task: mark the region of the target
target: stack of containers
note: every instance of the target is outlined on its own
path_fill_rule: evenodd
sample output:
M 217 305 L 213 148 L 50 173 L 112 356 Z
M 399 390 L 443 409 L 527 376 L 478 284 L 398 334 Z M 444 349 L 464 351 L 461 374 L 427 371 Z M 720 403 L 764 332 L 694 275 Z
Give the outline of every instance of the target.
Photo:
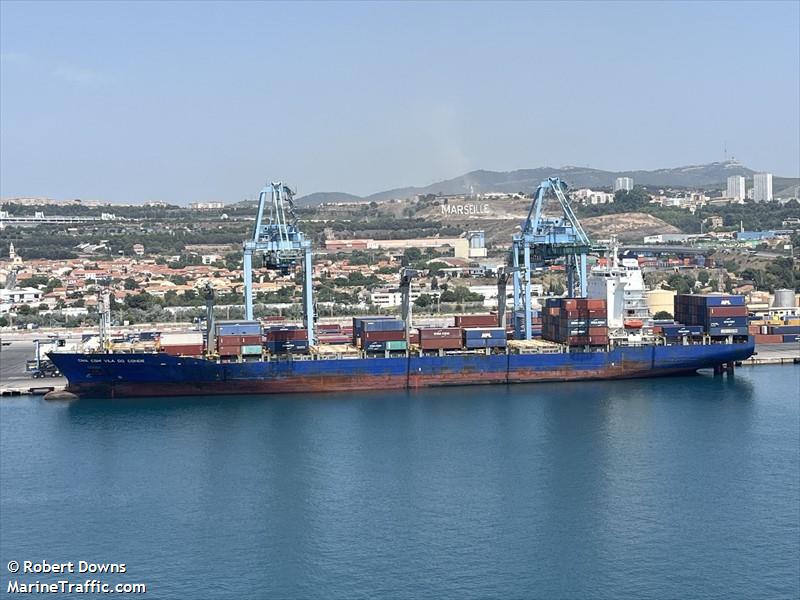
M 676 321 L 688 325 L 700 325 L 710 336 L 748 336 L 748 313 L 743 296 L 718 294 L 696 295 L 679 294 L 674 297 L 674 316 Z
M 264 333 L 264 345 L 270 353 L 276 354 L 293 353 L 304 353 L 309 351 L 308 333 L 307 329 L 294 325 L 274 325 L 267 328 Z
M 542 338 L 542 317 L 538 314 L 532 316 L 532 320 L 531 318 L 532 325 L 531 329 L 532 337 L 537 338 Z M 519 330 L 524 332 L 525 324 L 524 312 L 518 312 L 515 316 L 516 323 L 511 324 L 516 326 Z M 512 327 L 511 331 L 516 331 Z
M 341 325 L 337 324 L 317 324 L 317 340 L 319 344 L 346 344 L 350 342 L 351 338 L 342 331 Z
M 221 321 L 216 324 L 215 334 L 218 355 L 223 357 L 240 356 L 251 356 L 260 355 L 262 351 L 261 326 L 260 321 Z
M 464 347 L 468 349 L 493 348 L 505 348 L 507 344 L 507 337 L 505 329 L 500 327 L 465 327 L 463 330 L 463 337 Z
M 203 336 L 202 332 L 190 332 L 182 333 L 161 333 L 158 345 L 162 351 L 170 355 L 201 356 L 203 353 Z
M 358 346 L 358 341 L 361 335 L 362 327 L 362 323 L 366 321 L 389 320 L 397 320 L 393 317 L 385 316 L 368 316 L 364 317 L 353 317 L 352 322 L 352 326 L 349 330 L 352 337 L 352 342 L 354 346 Z M 343 328 L 343 331 L 347 330 L 349 328 Z
M 355 344 L 368 352 L 399 351 L 404 351 L 407 347 L 404 320 L 388 318 L 380 319 L 359 319 L 357 323 L 354 318 L 354 333 L 357 338 Z
M 418 329 L 418 345 L 423 350 L 457 350 L 462 348 L 463 329 L 459 327 L 451 327 L 441 328 L 427 327 Z
M 606 346 L 608 342 L 608 335 L 606 301 L 602 299 L 572 298 L 552 298 L 547 300 L 543 313 L 542 324 L 542 337 L 548 340 L 573 346 Z

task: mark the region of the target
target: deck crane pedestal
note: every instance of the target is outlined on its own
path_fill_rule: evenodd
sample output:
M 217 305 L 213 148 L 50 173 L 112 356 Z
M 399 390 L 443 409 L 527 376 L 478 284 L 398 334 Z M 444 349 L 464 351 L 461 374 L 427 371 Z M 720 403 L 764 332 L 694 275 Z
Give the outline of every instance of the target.
M 592 249 L 590 241 L 574 213 L 565 194 L 566 184 L 557 177 L 550 177 L 538 186 L 526 219 L 523 223 L 521 232 L 513 236 L 510 263 L 513 270 L 515 338 L 528 340 L 532 338 L 531 277 L 531 269 L 536 265 L 541 265 L 564 259 L 567 278 L 567 291 L 570 296 L 586 296 L 587 286 L 587 255 Z M 549 191 L 554 196 L 562 213 L 558 216 L 547 216 L 543 214 Z M 516 315 L 521 311 L 525 315 L 521 327 L 517 322 Z
M 254 227 L 252 238 L 244 242 L 244 282 L 245 316 L 247 320 L 253 320 L 253 301 L 252 264 L 254 254 L 259 253 L 264 256 L 264 266 L 287 273 L 298 265 L 302 266 L 303 278 L 303 321 L 308 333 L 309 345 L 315 344 L 314 323 L 312 256 L 311 243 L 297 227 L 297 219 L 294 213 L 293 194 L 289 187 L 280 182 L 272 182 L 263 188 L 259 195 L 258 210 Z M 264 221 L 267 205 L 269 212 L 268 220 Z

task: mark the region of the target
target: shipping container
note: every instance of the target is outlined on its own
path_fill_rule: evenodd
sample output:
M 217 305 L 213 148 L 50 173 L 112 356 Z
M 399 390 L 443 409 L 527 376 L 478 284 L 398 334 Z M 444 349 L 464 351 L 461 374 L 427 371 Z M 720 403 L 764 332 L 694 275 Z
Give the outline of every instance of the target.
M 407 347 L 405 341 L 375 341 L 371 342 L 364 342 L 363 349 L 368 352 L 400 351 L 404 351 Z
M 779 326 L 770 326 L 770 333 L 773 334 L 787 335 L 790 334 L 800 334 L 800 326 L 788 325 L 783 325 Z
M 779 335 L 775 335 L 755 334 L 755 344 L 774 344 L 783 342 L 783 336 Z
M 362 332 L 360 339 L 363 345 L 369 342 L 378 341 L 382 342 L 389 341 L 405 341 L 406 335 L 404 330 L 396 330 L 392 331 L 366 331 Z
M 463 344 L 461 337 L 456 338 L 448 337 L 443 337 L 441 338 L 420 338 L 418 344 L 422 350 L 436 350 L 440 349 L 449 350 L 454 350 L 461 349 Z
M 199 356 L 203 354 L 203 343 L 197 344 L 186 344 L 162 345 L 162 349 L 166 354 L 173 355 L 195 356 Z
M 661 326 L 661 333 L 666 337 L 700 336 L 703 334 L 703 327 L 699 325 L 693 325 L 689 326 L 685 325 L 676 324 L 674 325 L 665 325 Z
M 160 346 L 172 346 L 202 344 L 203 342 L 203 336 L 202 332 L 181 332 L 179 333 L 162 333 L 159 340 Z
M 262 347 L 260 343 L 256 345 L 242 345 L 240 348 L 240 353 L 243 355 L 260 355 L 262 352 Z
M 497 315 L 487 314 L 477 314 L 475 315 L 459 315 L 455 316 L 455 326 L 463 328 L 466 327 L 490 327 L 498 325 L 498 319 Z
M 421 340 L 431 339 L 454 338 L 461 340 L 463 333 L 462 327 L 448 327 L 446 328 L 418 328 L 418 332 Z
M 748 336 L 747 326 L 744 327 L 709 327 L 707 331 L 709 335 L 714 336 L 726 336 L 730 335 L 737 336 Z
M 260 321 L 244 321 L 219 321 L 216 325 L 216 332 L 218 336 L 229 335 L 261 335 L 261 325 Z
M 747 318 L 745 317 L 709 317 L 707 324 L 709 328 L 728 327 L 741 327 L 746 329 L 748 325 Z
M 712 317 L 725 317 L 748 316 L 748 311 L 746 306 L 723 306 L 715 307 L 713 306 L 708 308 L 708 314 Z
M 784 334 L 783 336 L 782 334 L 782 339 L 783 343 L 793 343 L 800 342 L 800 335 L 796 334 Z
M 262 341 L 262 335 L 248 335 L 244 336 L 234 335 L 221 335 L 216 338 L 217 345 L 252 345 L 256 344 L 260 345 Z

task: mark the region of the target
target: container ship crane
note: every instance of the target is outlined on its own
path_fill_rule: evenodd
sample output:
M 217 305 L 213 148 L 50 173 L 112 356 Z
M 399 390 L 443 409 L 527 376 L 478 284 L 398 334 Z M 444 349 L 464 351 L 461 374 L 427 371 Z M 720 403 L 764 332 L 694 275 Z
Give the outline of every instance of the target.
M 565 194 L 566 184 L 557 177 L 550 177 L 538 186 L 526 219 L 523 223 L 521 232 L 513 236 L 510 263 L 513 273 L 513 294 L 515 333 L 518 339 L 532 340 L 531 271 L 534 266 L 564 260 L 566 269 L 568 297 L 585 297 L 587 292 L 587 255 L 592 249 L 591 243 L 573 211 Z M 557 200 L 561 216 L 544 216 L 544 209 L 549 193 Z M 519 325 L 516 316 L 520 311 L 525 317 Z
M 287 273 L 300 264 L 303 274 L 303 321 L 308 333 L 309 344 L 314 344 L 314 317 L 312 263 L 312 254 L 311 243 L 299 229 L 294 211 L 293 193 L 289 187 L 280 182 L 272 182 L 263 188 L 259 195 L 258 209 L 252 237 L 243 243 L 244 259 L 244 283 L 245 319 L 253 320 L 253 297 L 252 268 L 253 256 L 257 253 L 262 254 L 265 267 Z M 269 212 L 268 220 L 264 221 L 267 205 Z

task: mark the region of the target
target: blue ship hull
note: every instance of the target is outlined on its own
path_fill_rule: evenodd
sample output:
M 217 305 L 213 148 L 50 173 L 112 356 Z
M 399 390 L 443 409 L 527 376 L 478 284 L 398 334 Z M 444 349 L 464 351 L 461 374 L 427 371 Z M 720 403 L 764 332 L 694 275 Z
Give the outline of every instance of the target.
M 233 363 L 219 363 L 212 360 L 156 354 L 89 354 L 53 353 L 49 356 L 68 380 L 67 391 L 89 397 L 120 397 L 314 392 L 387 389 L 406 389 L 451 385 L 499 384 L 654 377 L 689 372 L 746 359 L 754 353 L 753 338 L 744 343 L 729 344 L 657 346 L 618 348 L 608 352 L 579 352 L 548 354 L 514 354 L 423 356 L 407 356 L 392 358 L 285 360 Z

